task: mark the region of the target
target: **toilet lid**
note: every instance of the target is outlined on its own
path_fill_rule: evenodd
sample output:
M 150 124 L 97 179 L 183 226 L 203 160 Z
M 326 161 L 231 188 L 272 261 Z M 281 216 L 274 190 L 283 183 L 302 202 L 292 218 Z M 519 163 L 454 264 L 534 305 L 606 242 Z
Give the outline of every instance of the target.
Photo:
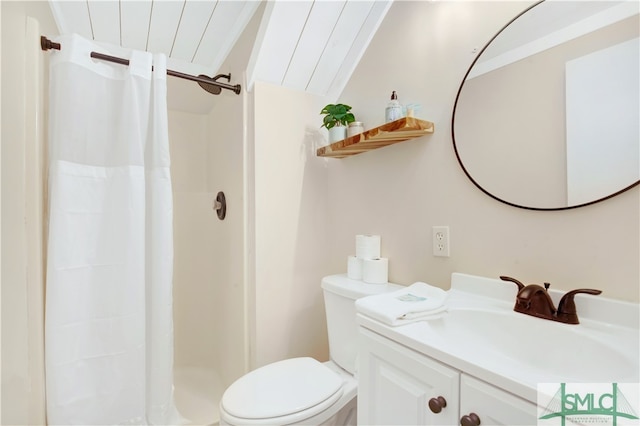
M 321 363 L 314 359 L 305 357 L 289 359 L 273 363 L 257 369 L 245 375 L 232 384 L 224 393 L 221 403 L 224 409 L 230 414 L 237 417 L 248 419 L 261 419 L 284 416 L 308 409 L 325 401 L 341 389 L 342 381 L 339 376 Z

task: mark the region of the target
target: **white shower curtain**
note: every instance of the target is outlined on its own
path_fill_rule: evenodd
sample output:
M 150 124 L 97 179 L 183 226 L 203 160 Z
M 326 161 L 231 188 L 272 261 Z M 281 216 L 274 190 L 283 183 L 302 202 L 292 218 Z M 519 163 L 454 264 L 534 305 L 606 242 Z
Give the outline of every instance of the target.
M 172 202 L 166 104 L 166 57 L 138 51 L 127 51 L 130 67 L 91 59 L 90 51 L 115 54 L 76 35 L 58 37 L 63 49 L 50 54 L 49 163 L 49 231 L 47 268 L 45 336 L 47 411 L 49 424 L 79 425 L 160 424 L 165 425 L 182 423 L 173 402 L 172 368 L 173 360 L 172 282 L 173 263 Z

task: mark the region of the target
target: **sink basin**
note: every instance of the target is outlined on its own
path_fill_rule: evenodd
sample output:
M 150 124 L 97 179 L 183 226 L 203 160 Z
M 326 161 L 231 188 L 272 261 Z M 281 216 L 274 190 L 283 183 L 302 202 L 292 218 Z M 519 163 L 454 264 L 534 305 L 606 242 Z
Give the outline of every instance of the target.
M 359 313 L 358 320 L 360 325 L 453 368 L 501 388 L 532 402 L 536 402 L 538 385 L 542 383 L 638 383 L 640 379 L 640 334 L 639 330 L 640 304 L 592 296 L 575 297 L 580 324 L 571 325 L 535 317 L 513 311 L 517 288 L 513 284 L 497 279 L 454 273 L 447 299 L 447 311 L 440 317 L 392 327 Z M 556 304 L 563 293 L 552 289 L 548 292 Z
M 539 378 L 541 374 L 551 381 L 578 381 L 607 382 L 614 378 L 625 378 L 637 368 L 637 360 L 630 358 L 629 353 L 637 353 L 638 338 L 631 333 L 625 338 L 635 340 L 635 345 L 613 346 L 610 333 L 587 325 L 568 325 L 533 317 L 510 311 L 502 311 L 486 309 L 451 309 L 441 319 L 424 322 L 426 328 L 441 338 L 442 342 L 449 341 L 448 346 L 458 346 L 459 352 L 472 352 L 480 358 L 490 357 L 489 362 L 503 366 L 508 365 L 528 370 Z M 451 336 L 455 336 L 455 342 L 451 342 Z M 619 330 L 625 334 L 625 330 Z

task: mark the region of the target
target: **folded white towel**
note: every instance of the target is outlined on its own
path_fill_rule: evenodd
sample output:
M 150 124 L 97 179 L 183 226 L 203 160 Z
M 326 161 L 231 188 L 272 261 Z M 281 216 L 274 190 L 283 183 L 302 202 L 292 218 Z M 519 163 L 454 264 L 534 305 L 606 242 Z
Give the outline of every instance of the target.
M 358 312 L 387 324 L 394 326 L 405 324 L 412 322 L 440 317 L 440 314 L 446 310 L 446 303 L 447 292 L 441 289 L 422 282 L 417 282 L 407 287 L 393 292 L 369 296 L 356 300 L 356 307 Z

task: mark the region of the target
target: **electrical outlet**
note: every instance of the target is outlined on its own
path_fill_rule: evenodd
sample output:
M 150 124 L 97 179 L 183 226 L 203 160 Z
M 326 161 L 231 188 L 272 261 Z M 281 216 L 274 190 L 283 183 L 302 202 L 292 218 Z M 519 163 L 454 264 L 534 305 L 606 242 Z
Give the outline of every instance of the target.
M 433 226 L 432 230 L 433 232 L 433 256 L 450 257 L 450 250 L 449 227 L 447 226 Z

